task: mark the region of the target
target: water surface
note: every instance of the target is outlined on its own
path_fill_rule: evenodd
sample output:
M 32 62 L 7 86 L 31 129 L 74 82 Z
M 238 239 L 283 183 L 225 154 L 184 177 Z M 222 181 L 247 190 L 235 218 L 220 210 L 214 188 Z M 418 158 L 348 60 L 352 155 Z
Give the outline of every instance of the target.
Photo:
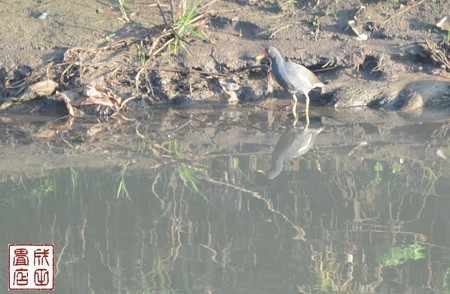
M 0 191 L 0 244 L 4 248 L 10 243 L 54 243 L 56 255 L 56 293 L 63 293 L 248 293 L 447 293 L 450 289 L 450 167 L 448 158 L 450 150 L 447 113 L 427 112 L 418 117 L 407 117 L 394 113 L 382 113 L 365 110 L 341 113 L 328 110 L 315 114 L 308 130 L 300 124 L 294 129 L 290 118 L 284 111 L 245 106 L 224 108 L 213 105 L 209 107 L 163 108 L 137 116 L 135 121 L 116 125 L 112 122 L 77 122 L 71 128 L 80 130 L 108 126 L 100 134 L 78 142 L 74 134 L 47 139 L 32 137 L 46 125 L 35 121 L 25 125 L 8 121 L 1 126 L 5 133 L 13 133 L 8 141 L 4 135 Z M 2 249 L 0 257 L 0 286 L 6 291 L 6 251 Z

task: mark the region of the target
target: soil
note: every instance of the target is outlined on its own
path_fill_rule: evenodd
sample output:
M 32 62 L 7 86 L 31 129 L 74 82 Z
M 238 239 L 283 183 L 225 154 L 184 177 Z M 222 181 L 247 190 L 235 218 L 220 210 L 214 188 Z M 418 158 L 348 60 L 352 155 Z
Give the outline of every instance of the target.
M 60 91 L 72 86 L 101 85 L 111 87 L 111 79 L 125 87 L 119 93 L 123 99 L 132 96 L 129 85 L 124 80 L 126 76 L 130 84 L 142 67 L 137 56 L 140 50 L 147 61 L 145 66 L 146 80 L 150 79 L 151 87 L 142 87 L 135 95 L 148 94 L 151 101 L 167 101 L 175 97 L 184 97 L 191 100 L 219 100 L 217 92 L 223 92 L 215 79 L 215 73 L 230 76 L 254 64 L 254 58 L 266 45 L 277 47 L 287 59 L 303 64 L 316 72 L 329 86 L 329 92 L 334 93 L 341 80 L 352 76 L 357 84 L 363 81 L 393 81 L 402 78 L 404 73 L 418 75 L 412 79 L 431 79 L 436 76 L 441 76 L 448 81 L 450 68 L 448 53 L 447 34 L 434 25 L 443 17 L 450 14 L 450 6 L 446 0 L 374 1 L 339 1 L 335 0 L 319 1 L 212 1 L 202 2 L 196 13 L 202 17 L 191 27 L 204 37 L 205 41 L 190 34 L 183 35 L 181 43 L 186 50 L 179 48 L 177 55 L 170 54 L 167 47 L 154 55 L 172 35 L 170 31 L 171 16 L 168 3 L 162 3 L 161 8 L 164 12 L 164 19 L 155 2 L 126 1 L 125 6 L 132 21 L 124 22 L 116 1 L 102 2 L 79 2 L 27 1 L 17 2 L 6 0 L 0 9 L 3 25 L 0 34 L 0 78 L 6 87 L 14 81 L 28 76 L 39 67 L 45 67 L 49 62 L 83 64 L 87 69 L 72 74 L 80 76 L 75 85 L 60 85 Z M 266 75 L 252 70 L 249 74 L 233 76 L 235 83 L 254 90 L 240 99 L 265 99 L 267 95 Z M 361 41 L 348 24 L 349 20 L 356 20 L 354 27 L 360 34 L 365 33 L 369 39 Z M 179 19 L 182 13 L 181 2 L 174 5 L 174 19 Z M 437 51 L 443 52 L 444 61 L 439 61 L 426 42 Z M 205 75 L 192 74 L 193 70 L 209 73 Z M 123 76 L 111 75 L 111 71 L 122 72 Z M 34 77 L 33 83 L 43 78 L 42 74 Z M 46 19 L 39 19 L 43 13 L 47 14 Z M 380 97 L 369 97 L 370 102 Z M 60 77 L 57 72 L 51 78 Z
M 333 121 L 326 124 L 333 127 L 364 121 L 375 122 L 399 119 L 386 113 L 346 109 L 355 106 L 371 106 L 403 111 L 413 116 L 420 115 L 423 106 L 437 106 L 440 110 L 438 118 L 443 136 L 447 136 L 450 81 L 449 47 L 446 33 L 434 26 L 442 17 L 450 14 L 450 6 L 447 0 L 377 1 L 346 0 L 294 1 L 203 1 L 197 11 L 198 20 L 191 26 L 204 40 L 189 34 L 183 35 L 177 53 L 172 54 L 167 45 L 175 36 L 170 28 L 171 16 L 168 2 L 161 3 L 164 19 L 156 1 L 149 2 L 128 0 L 124 3 L 131 21 L 124 21 L 116 1 L 23 1 L 5 0 L 1 5 L 2 29 L 0 33 L 0 76 L 2 95 L 2 125 L 10 132 L 1 138 L 1 142 L 8 142 L 2 151 L 2 158 L 11 158 L 11 162 L 5 160 L 2 164 L 4 170 L 17 170 L 17 154 L 24 156 L 23 160 L 40 167 L 45 162 L 52 162 L 56 167 L 68 166 L 66 147 L 80 148 L 77 139 L 90 144 L 81 146 L 87 159 L 105 148 L 95 144 L 103 139 L 111 141 L 115 132 L 138 132 L 139 126 L 135 124 L 129 130 L 108 122 L 74 125 L 74 117 L 96 114 L 97 119 L 119 113 L 125 121 L 137 108 L 147 113 L 162 110 L 157 104 L 195 102 L 214 108 L 215 103 L 224 103 L 230 96 L 223 91 L 223 81 L 240 85 L 236 94 L 241 102 L 257 105 L 256 110 L 242 110 L 247 118 L 263 115 L 257 111 L 278 109 L 286 104 L 290 96 L 277 85 L 271 84 L 266 64 L 256 66 L 254 59 L 265 46 L 270 45 L 278 48 L 287 59 L 304 65 L 314 71 L 326 85 L 322 94 L 312 93 L 312 116 L 332 112 Z M 189 132 L 195 132 L 195 126 L 202 126 L 203 137 L 210 145 L 232 148 L 238 140 L 245 139 L 248 144 L 261 141 L 261 134 L 248 135 L 246 130 L 234 130 L 230 133 L 218 133 L 219 123 L 207 110 L 197 109 L 190 115 Z M 57 81 L 57 91 L 66 95 L 23 96 L 29 86 L 48 79 Z M 49 152 L 41 145 L 26 145 L 33 138 L 52 138 L 58 132 L 58 138 Z M 32 113 L 44 122 L 36 125 L 17 118 L 17 114 Z M 70 113 L 73 117 L 59 120 L 60 113 L 69 111 L 61 101 L 82 111 Z M 172 130 L 177 130 L 181 115 L 166 114 Z M 367 35 L 368 40 L 360 40 L 348 24 L 348 20 L 356 20 L 356 30 Z M 116 142 L 126 150 L 133 144 L 119 136 Z M 403 120 L 400 124 L 386 125 L 386 133 L 406 124 Z M 182 9 L 176 0 L 174 8 L 175 20 L 180 14 Z M 107 164 L 107 151 L 105 157 L 89 164 Z M 356 126 L 348 131 L 352 139 L 358 131 Z M 317 107 L 326 105 L 333 106 L 343 114 L 338 116 L 333 108 Z M 142 135 L 148 139 L 152 134 L 141 129 Z M 290 111 L 286 111 L 280 119 L 285 122 Z M 28 150 L 24 153 L 16 152 L 18 146 Z M 204 118 L 195 124 L 191 117 Z M 277 135 L 266 142 L 276 143 Z M 153 128 L 163 132 L 164 125 Z M 97 135 L 96 129 L 102 129 L 101 135 Z M 359 144 L 356 140 L 344 144 Z M 425 87 L 433 90 L 420 91 Z M 387 147 L 386 154 L 393 152 Z

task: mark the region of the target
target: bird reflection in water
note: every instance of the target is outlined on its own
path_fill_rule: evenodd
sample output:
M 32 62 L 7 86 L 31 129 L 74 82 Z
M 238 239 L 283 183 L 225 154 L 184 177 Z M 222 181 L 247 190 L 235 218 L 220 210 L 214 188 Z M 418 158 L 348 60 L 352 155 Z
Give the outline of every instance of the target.
M 323 131 L 324 127 L 318 128 L 310 128 L 307 126 L 301 128 L 291 127 L 284 132 L 279 139 L 272 153 L 272 158 L 271 169 L 267 172 L 267 176 L 269 179 L 273 179 L 279 175 L 283 168 L 283 163 L 289 159 L 296 158 L 308 152 L 310 148 L 314 145 L 314 140 L 316 135 Z

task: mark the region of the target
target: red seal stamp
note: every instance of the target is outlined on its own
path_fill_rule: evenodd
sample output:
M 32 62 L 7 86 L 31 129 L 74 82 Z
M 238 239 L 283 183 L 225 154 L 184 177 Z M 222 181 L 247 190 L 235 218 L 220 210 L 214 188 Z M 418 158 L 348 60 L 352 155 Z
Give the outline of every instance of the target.
M 8 249 L 8 290 L 54 290 L 54 244 L 9 244 Z

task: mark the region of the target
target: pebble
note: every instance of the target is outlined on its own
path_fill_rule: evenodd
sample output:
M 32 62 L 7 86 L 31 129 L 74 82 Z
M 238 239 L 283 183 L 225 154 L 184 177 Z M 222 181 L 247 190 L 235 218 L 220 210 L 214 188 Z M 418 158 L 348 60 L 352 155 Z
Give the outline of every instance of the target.
M 38 18 L 40 20 L 46 20 L 48 16 L 49 15 L 45 12 L 41 14 L 40 14 Z

